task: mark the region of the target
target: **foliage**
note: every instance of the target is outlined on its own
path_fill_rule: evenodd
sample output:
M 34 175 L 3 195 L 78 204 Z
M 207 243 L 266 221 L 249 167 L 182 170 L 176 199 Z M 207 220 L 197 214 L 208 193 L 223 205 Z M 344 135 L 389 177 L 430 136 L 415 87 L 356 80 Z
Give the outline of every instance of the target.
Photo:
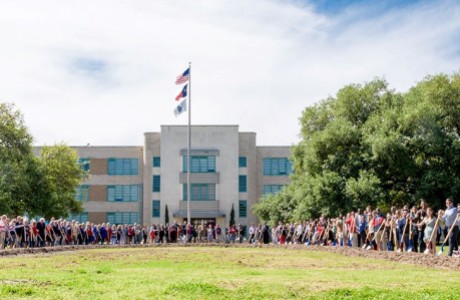
M 80 182 L 85 178 L 86 174 L 79 166 L 76 152 L 65 145 L 59 145 L 51 147 L 43 147 L 41 157 L 37 157 L 32 150 L 32 143 L 33 139 L 24 123 L 22 115 L 12 104 L 0 103 L 0 214 L 19 215 L 26 213 L 30 215 L 41 215 L 47 217 L 55 216 L 56 217 L 67 216 L 69 212 L 80 212 L 82 208 L 80 203 L 75 200 L 75 191 Z
M 40 172 L 38 162 L 33 156 L 31 144 L 33 140 L 26 127 L 22 116 L 15 108 L 12 104 L 0 103 L 0 213 L 17 214 L 26 210 L 30 201 L 36 200 L 36 195 L 31 185 L 40 182 Z
M 230 213 L 230 217 L 229 224 L 230 226 L 234 226 L 235 224 L 235 213 L 234 204 L 232 204 L 231 212 Z
M 169 211 L 167 203 L 165 206 L 165 224 L 169 224 Z
M 292 159 L 294 170 L 289 187 L 279 194 L 266 196 L 253 209 L 261 219 L 274 219 L 282 221 L 293 221 L 325 215 L 336 215 L 369 205 L 376 206 L 386 209 L 393 205 L 415 204 L 421 198 L 426 198 L 433 207 L 439 208 L 447 196 L 460 197 L 460 110 L 460 74 L 449 75 L 428 76 L 405 93 L 398 93 L 390 89 L 384 80 L 376 79 L 363 85 L 355 84 L 346 86 L 338 91 L 335 97 L 330 97 L 304 110 L 301 119 L 301 140 L 293 149 Z
M 80 166 L 78 162 L 78 156 L 77 152 L 66 145 L 61 144 L 53 146 L 44 146 L 41 150 L 41 165 L 50 196 L 45 203 L 46 207 L 42 207 L 43 216 L 47 218 L 55 217 L 68 216 L 69 212 L 74 213 L 78 213 L 82 211 L 81 202 L 77 201 L 75 193 L 76 189 L 85 178 L 87 174 Z

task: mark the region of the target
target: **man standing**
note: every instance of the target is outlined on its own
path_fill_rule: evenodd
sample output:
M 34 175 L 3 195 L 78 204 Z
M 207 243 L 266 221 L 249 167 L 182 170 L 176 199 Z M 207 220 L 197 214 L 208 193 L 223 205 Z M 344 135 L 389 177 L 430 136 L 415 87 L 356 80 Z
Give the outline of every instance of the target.
M 452 226 L 453 227 L 451 233 L 449 237 L 449 249 L 448 256 L 452 256 L 454 250 L 458 250 L 458 244 L 457 237 L 459 233 L 459 229 L 458 224 L 456 221 L 458 212 L 457 208 L 453 205 L 453 199 L 451 198 L 447 198 L 446 200 L 446 204 L 447 208 L 442 218 L 446 225 L 450 231 Z M 439 215 L 443 215 L 441 211 L 439 211 Z
M 42 247 L 46 246 L 45 245 L 45 236 L 46 226 L 44 218 L 40 218 L 40 219 L 36 226 L 38 231 L 39 246 Z

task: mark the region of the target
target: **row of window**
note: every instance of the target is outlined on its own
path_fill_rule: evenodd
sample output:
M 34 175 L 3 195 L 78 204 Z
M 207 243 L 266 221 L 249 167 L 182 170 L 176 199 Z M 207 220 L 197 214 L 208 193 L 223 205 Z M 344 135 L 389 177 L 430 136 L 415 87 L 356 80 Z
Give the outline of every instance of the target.
M 107 214 L 106 212 L 106 217 L 107 223 L 114 224 L 131 224 L 138 223 L 139 221 L 139 213 L 135 212 L 108 212 Z M 83 212 L 85 213 L 75 214 L 71 214 L 68 219 L 70 220 L 74 220 L 80 223 L 92 222 L 89 220 L 89 216 L 88 212 Z
M 139 173 L 139 166 L 138 168 L 139 163 L 137 158 L 109 158 L 107 162 L 107 174 L 110 175 L 138 175 Z
M 209 161 L 211 161 L 211 170 L 212 168 L 212 164 L 215 172 L 215 156 L 192 156 L 192 173 L 196 172 L 201 169 L 201 168 L 196 168 L 198 164 L 199 165 L 203 167 L 202 168 L 205 172 L 209 172 L 209 169 L 206 164 L 209 164 Z M 239 157 L 239 168 L 243 168 L 247 167 L 247 158 L 245 157 Z M 161 167 L 161 158 L 157 156 L 153 158 L 153 167 Z M 187 169 L 187 160 L 185 155 L 183 158 L 183 169 L 185 173 Z M 195 165 L 195 170 L 194 168 Z
M 140 185 L 113 185 L 111 186 L 107 186 L 107 201 L 112 202 L 136 202 L 141 200 L 142 194 L 142 189 Z M 216 184 L 191 184 L 191 201 L 211 201 L 216 200 Z M 81 202 L 85 202 L 89 201 L 89 185 L 82 185 L 77 188 L 76 199 Z M 263 194 L 275 194 L 279 192 L 283 189 L 284 185 L 263 185 Z M 247 192 L 247 177 L 244 175 L 239 175 L 239 192 Z M 153 192 L 160 192 L 160 176 L 153 176 Z M 187 200 L 187 184 L 183 184 L 183 199 Z
M 203 198 L 199 198 L 202 200 L 215 200 L 215 188 L 215 184 L 192 184 L 191 188 L 196 191 L 196 195 L 204 195 Z M 152 192 L 161 192 L 161 179 L 160 175 L 153 175 L 152 180 Z M 239 175 L 239 192 L 247 192 L 247 175 Z M 184 195 L 184 199 L 186 199 L 186 184 L 183 185 Z M 192 190 L 192 199 L 194 194 Z M 213 190 L 209 187 L 214 187 Z M 212 193 L 214 196 L 210 196 Z
M 136 202 L 141 200 L 141 196 L 142 190 L 140 185 L 114 185 L 110 186 L 107 186 L 107 196 L 106 200 L 110 202 Z M 89 185 L 82 185 L 77 188 L 76 195 L 76 199 L 81 202 L 85 202 L 89 201 Z
M 139 173 L 138 158 L 108 158 L 107 175 L 138 175 Z M 292 163 L 286 158 L 263 158 L 263 174 L 266 176 L 283 176 L 293 173 Z M 216 172 L 216 156 L 191 156 L 191 173 L 212 173 Z M 80 158 L 79 162 L 82 168 L 86 171 L 90 171 L 90 160 L 86 158 Z M 153 167 L 161 167 L 161 157 L 153 157 Z M 247 157 L 239 157 L 239 167 L 247 167 Z M 183 156 L 183 172 L 187 173 L 188 165 L 187 156 Z
M 114 202 L 112 201 L 123 202 L 136 202 L 141 200 L 141 187 L 138 185 L 116 185 L 114 186 L 108 186 L 107 189 L 107 201 Z
M 114 224 L 133 224 L 139 222 L 139 214 L 136 212 L 107 212 L 106 217 L 107 223 Z M 74 220 L 80 223 L 85 223 L 89 221 L 89 212 L 84 212 L 79 214 L 71 214 L 68 219 L 70 220 Z M 152 217 L 157 218 L 161 217 L 161 208 L 159 200 L 152 200 Z M 239 218 L 247 218 L 247 200 L 239 200 Z
M 293 173 L 292 164 L 287 158 L 264 158 L 263 161 L 263 175 L 268 176 L 281 176 L 288 175 Z
M 281 191 L 284 187 L 284 185 L 264 185 L 263 188 L 263 195 L 270 194 L 275 194 Z

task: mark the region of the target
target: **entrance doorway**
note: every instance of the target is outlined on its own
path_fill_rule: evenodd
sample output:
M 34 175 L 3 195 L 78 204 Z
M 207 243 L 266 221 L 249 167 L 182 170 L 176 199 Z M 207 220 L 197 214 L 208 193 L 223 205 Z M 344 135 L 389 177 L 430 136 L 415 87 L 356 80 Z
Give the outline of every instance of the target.
M 216 218 L 191 218 L 191 224 L 195 226 L 195 227 L 202 224 L 206 226 L 207 227 L 210 225 L 212 225 L 212 227 L 215 227 L 216 223 Z M 184 217 L 184 221 L 187 221 L 186 217 L 185 219 Z

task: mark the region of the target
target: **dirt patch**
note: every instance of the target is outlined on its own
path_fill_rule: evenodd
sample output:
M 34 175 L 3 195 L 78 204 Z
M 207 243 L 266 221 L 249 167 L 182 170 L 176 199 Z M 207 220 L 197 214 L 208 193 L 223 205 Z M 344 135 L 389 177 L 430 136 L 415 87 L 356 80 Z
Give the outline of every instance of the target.
M 49 254 L 67 251 L 79 251 L 89 249 L 118 248 L 148 248 L 161 247 L 165 248 L 170 247 L 185 247 L 198 248 L 203 247 L 238 248 L 242 247 L 247 248 L 280 248 L 307 251 L 323 251 L 336 253 L 347 256 L 384 260 L 422 266 L 430 268 L 445 269 L 460 271 L 460 258 L 454 258 L 443 255 L 439 256 L 427 255 L 419 253 L 403 253 L 387 251 L 381 251 L 364 250 L 360 248 L 321 246 L 289 245 L 275 245 L 271 244 L 265 245 L 235 244 L 203 243 L 205 244 L 171 244 L 149 245 L 101 245 L 79 246 L 64 246 L 56 247 L 34 248 L 5 249 L 0 251 L 0 257 L 6 257 L 33 254 Z

